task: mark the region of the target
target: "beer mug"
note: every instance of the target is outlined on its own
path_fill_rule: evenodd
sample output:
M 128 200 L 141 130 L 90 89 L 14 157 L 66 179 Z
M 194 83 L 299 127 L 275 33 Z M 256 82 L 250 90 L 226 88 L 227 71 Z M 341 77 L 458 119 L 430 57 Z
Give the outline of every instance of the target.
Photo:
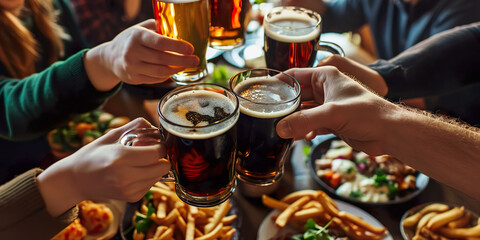
M 210 27 L 210 47 L 221 50 L 229 50 L 244 45 L 245 41 L 245 35 L 246 27 L 245 18 L 250 4 L 249 0 L 210 0 L 210 18 L 211 22 Z
M 338 54 L 344 57 L 344 53 L 340 46 L 331 42 L 319 41 L 321 32 L 321 16 L 316 12 L 306 9 L 298 7 L 285 6 L 273 8 L 264 18 L 264 47 L 266 67 L 282 71 L 292 68 L 301 67 L 313 67 L 317 56 L 317 51 L 326 51 L 332 54 Z
M 300 85 L 295 78 L 285 73 L 276 70 L 268 69 L 253 69 L 238 73 L 232 77 L 229 83 L 232 91 L 237 95 L 240 105 L 240 117 L 237 124 L 238 135 L 237 168 L 236 166 L 237 178 L 244 183 L 253 184 L 259 186 L 266 186 L 271 185 L 282 177 L 284 169 L 284 164 L 288 155 L 293 139 L 284 139 L 278 136 L 276 132 L 276 126 L 279 121 L 286 116 L 300 109 L 300 97 L 301 89 Z
M 190 205 L 201 207 L 209 207 L 217 205 L 228 199 L 236 188 L 235 165 L 237 146 L 237 137 L 236 124 L 239 117 L 239 103 L 234 93 L 227 89 L 218 85 L 201 83 L 179 87 L 167 93 L 159 102 L 158 111 L 161 126 L 156 130 L 159 142 L 166 146 L 166 158 L 171 162 L 171 171 L 168 175 L 163 177 L 161 181 L 174 181 L 176 193 L 181 200 Z M 151 130 L 140 129 L 127 133 L 120 142 L 125 145 L 135 145 L 136 141 L 147 142 L 154 137 L 155 129 Z
M 178 85 L 184 85 L 198 81 L 207 76 L 206 59 L 209 37 L 209 17 L 208 0 L 152 0 L 155 20 L 158 33 L 172 38 L 184 40 L 190 43 L 194 46 L 194 53 L 200 60 L 198 66 L 188 68 L 173 75 L 172 78 L 176 81 Z

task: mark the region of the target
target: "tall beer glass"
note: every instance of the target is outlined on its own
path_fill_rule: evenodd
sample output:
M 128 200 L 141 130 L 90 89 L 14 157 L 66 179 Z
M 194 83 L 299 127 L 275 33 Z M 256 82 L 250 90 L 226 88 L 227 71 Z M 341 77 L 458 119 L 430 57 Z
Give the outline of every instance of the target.
M 223 87 L 212 84 L 192 84 L 185 86 L 179 87 L 167 93 L 160 101 L 158 107 L 158 112 L 161 126 L 159 128 L 159 141 L 165 145 L 168 159 L 171 164 L 171 173 L 160 181 L 175 181 L 176 193 L 180 199 L 188 204 L 200 207 L 209 207 L 217 205 L 228 199 L 234 191 L 236 186 L 235 171 L 235 165 L 237 146 L 236 124 L 239 117 L 239 103 L 234 93 Z M 128 134 L 122 138 L 123 145 L 144 145 L 151 142 L 155 134 L 149 129 L 140 129 Z
M 292 68 L 299 67 L 312 67 L 315 61 L 317 55 L 317 51 L 327 51 L 333 54 L 339 54 L 344 56 L 343 50 L 337 44 L 324 41 L 319 41 L 321 30 L 321 16 L 316 12 L 306 9 L 298 7 L 275 7 L 264 17 L 264 30 L 265 34 L 264 47 L 266 66 L 270 68 L 282 71 Z
M 278 136 L 276 132 L 276 125 L 281 119 L 299 109 L 301 88 L 297 80 L 289 75 L 276 70 L 266 69 L 253 69 L 241 72 L 232 77 L 230 81 L 230 87 L 238 97 L 240 104 L 240 116 L 238 124 L 237 178 L 242 181 L 260 186 L 268 186 L 279 180 L 283 174 L 284 164 L 290 149 L 292 143 L 292 139 L 283 139 Z
M 210 47 L 222 50 L 229 50 L 243 45 L 245 41 L 245 33 L 246 29 L 245 22 L 245 18 L 249 5 L 249 0 L 210 0 L 210 12 L 211 16 L 210 35 Z
M 209 31 L 209 17 L 208 0 L 152 0 L 157 30 L 158 33 L 172 38 L 184 40 L 190 42 L 194 47 L 194 55 L 198 56 L 200 60 L 199 65 L 195 67 L 187 68 L 185 70 L 173 75 L 173 79 L 180 85 L 184 85 L 201 80 L 203 77 L 207 76 L 206 62 L 206 54 L 208 45 Z

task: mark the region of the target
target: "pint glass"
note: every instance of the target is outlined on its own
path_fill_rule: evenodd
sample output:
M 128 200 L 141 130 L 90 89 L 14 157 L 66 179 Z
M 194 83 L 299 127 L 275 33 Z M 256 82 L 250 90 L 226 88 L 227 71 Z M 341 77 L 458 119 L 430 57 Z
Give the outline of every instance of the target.
M 195 67 L 188 68 L 175 74 L 171 77 L 176 81 L 178 85 L 184 85 L 201 80 L 203 77 L 207 76 L 206 62 L 206 53 L 208 45 L 209 31 L 209 17 L 208 0 L 152 0 L 155 19 L 156 19 L 156 27 L 159 34 L 173 38 L 187 41 L 194 46 L 194 55 L 198 56 L 200 60 L 199 65 Z
M 337 44 L 324 41 L 319 41 L 321 30 L 321 16 L 316 12 L 306 9 L 298 7 L 275 7 L 264 17 L 264 30 L 265 34 L 264 45 L 265 59 L 267 67 L 282 71 L 292 68 L 299 67 L 312 67 L 316 59 L 317 51 L 327 51 L 333 54 L 339 54 L 344 56 L 343 50 Z
M 245 22 L 245 18 L 249 5 L 249 0 L 210 0 L 210 14 L 211 19 L 210 32 L 210 47 L 221 50 L 229 50 L 243 45 L 245 41 L 245 33 L 246 29 Z
M 267 186 L 272 184 L 280 179 L 283 173 L 284 165 L 292 143 L 292 139 L 283 139 L 278 136 L 276 132 L 276 126 L 279 120 L 299 109 L 300 105 L 300 95 L 301 89 L 299 84 L 296 79 L 287 74 L 275 70 L 267 69 L 253 69 L 237 73 L 230 81 L 230 87 L 238 97 L 240 104 L 240 117 L 237 125 L 238 131 L 237 172 L 237 178 L 243 182 L 260 186 Z
M 179 87 L 166 94 L 159 102 L 158 109 L 160 122 L 159 133 L 161 141 L 166 147 L 167 157 L 171 164 L 171 174 L 173 178 L 164 178 L 160 181 L 175 181 L 176 193 L 180 199 L 188 204 L 200 207 L 209 207 L 217 205 L 228 199 L 234 191 L 236 186 L 235 171 L 235 165 L 237 146 L 236 123 L 239 116 L 239 107 L 237 98 L 229 89 L 213 84 L 193 84 Z M 141 139 L 141 135 L 151 138 L 152 133 L 144 132 L 134 132 L 127 136 L 127 142 L 134 143 L 138 138 L 145 143 L 150 141 Z

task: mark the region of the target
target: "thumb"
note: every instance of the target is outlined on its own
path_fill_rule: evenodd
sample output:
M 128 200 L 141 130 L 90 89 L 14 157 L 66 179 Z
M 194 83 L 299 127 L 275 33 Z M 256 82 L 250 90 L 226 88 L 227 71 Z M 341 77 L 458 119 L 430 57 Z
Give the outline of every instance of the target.
M 308 133 L 313 131 L 318 134 L 330 133 L 333 125 L 332 116 L 328 112 L 328 106 L 322 105 L 317 107 L 309 109 L 302 110 L 294 113 L 286 117 L 279 122 L 276 127 L 277 132 L 280 137 L 285 138 L 303 139 Z

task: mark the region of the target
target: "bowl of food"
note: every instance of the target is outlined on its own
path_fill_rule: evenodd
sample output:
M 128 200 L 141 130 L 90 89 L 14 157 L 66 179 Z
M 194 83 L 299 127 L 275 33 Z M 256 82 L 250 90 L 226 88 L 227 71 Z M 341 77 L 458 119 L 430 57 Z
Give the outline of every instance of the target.
M 94 110 L 77 116 L 62 127 L 56 128 L 48 133 L 48 141 L 53 155 L 58 159 L 64 158 L 76 151 L 83 146 L 89 143 L 114 128 L 120 127 L 129 122 L 131 120 L 126 117 L 116 117 L 109 113 L 98 110 Z
M 407 240 L 418 239 L 475 239 L 480 238 L 480 219 L 478 214 L 467 209 L 463 206 L 449 203 L 426 203 L 418 205 L 406 211 L 402 217 L 400 223 L 400 228 L 403 239 Z
M 333 199 L 324 192 L 320 190 L 303 190 L 291 193 L 280 199 L 276 199 L 265 195 L 262 196 L 262 201 L 265 206 L 273 209 L 265 218 L 258 229 L 257 240 L 286 240 L 290 239 L 294 240 L 307 239 L 374 239 L 391 240 L 393 239 L 386 227 L 373 216 L 361 209 L 349 203 Z M 316 235 L 320 235 L 325 238 L 311 238 Z
M 239 234 L 237 230 L 240 223 L 239 216 L 239 211 L 233 199 L 230 199 L 217 206 L 208 208 L 200 208 L 188 205 L 179 199 L 175 192 L 173 183 L 156 183 L 143 198 L 143 199 L 135 203 L 130 203 L 126 206 L 123 218 L 120 225 L 120 231 L 121 239 L 125 240 L 152 239 L 218 239 L 216 238 L 239 240 Z
M 335 195 L 344 200 L 356 203 L 369 204 L 378 204 L 382 205 L 402 203 L 414 198 L 424 190 L 428 184 L 429 178 L 425 175 L 410 167 L 389 155 L 375 156 L 371 156 L 363 152 L 355 150 L 342 140 L 336 136 L 332 135 L 316 145 L 311 152 L 309 158 L 310 173 L 314 180 L 323 188 L 330 193 Z

